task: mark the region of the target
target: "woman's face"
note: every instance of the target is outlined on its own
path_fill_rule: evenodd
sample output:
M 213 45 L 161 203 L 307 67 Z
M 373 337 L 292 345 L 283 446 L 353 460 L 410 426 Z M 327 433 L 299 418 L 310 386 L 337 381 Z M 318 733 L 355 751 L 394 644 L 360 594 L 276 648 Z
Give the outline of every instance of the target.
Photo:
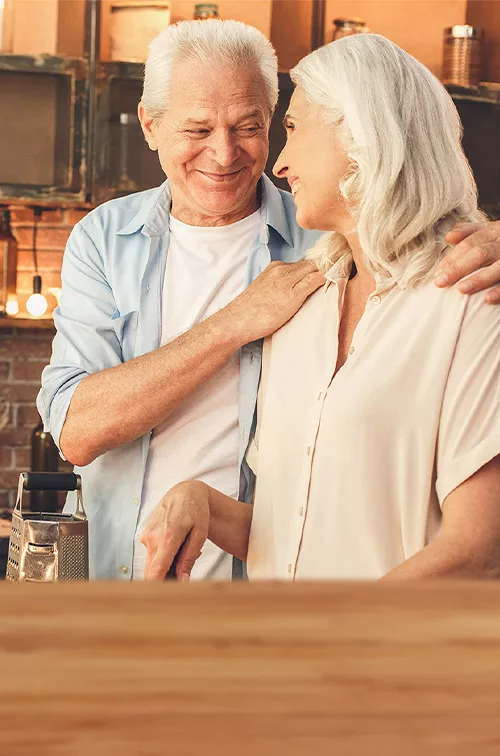
M 288 179 L 297 210 L 297 222 L 304 228 L 323 230 L 334 230 L 344 234 L 353 229 L 354 223 L 339 192 L 339 183 L 346 173 L 349 163 L 346 150 L 341 139 L 341 126 L 327 123 L 320 107 L 307 100 L 303 90 L 299 86 L 294 90 L 284 122 L 287 133 L 287 142 L 273 168 L 274 176 Z

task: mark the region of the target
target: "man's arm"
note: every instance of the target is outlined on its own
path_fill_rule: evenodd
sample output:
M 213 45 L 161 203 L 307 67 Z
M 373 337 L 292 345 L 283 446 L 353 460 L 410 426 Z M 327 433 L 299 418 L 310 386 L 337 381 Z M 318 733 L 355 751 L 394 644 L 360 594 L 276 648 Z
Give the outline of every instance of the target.
M 498 579 L 500 575 L 500 457 L 497 456 L 448 495 L 443 504 L 443 517 L 441 530 L 437 538 L 412 557 L 384 576 L 383 580 L 409 580 L 429 578 L 489 578 Z
M 93 243 L 82 229 L 76 229 L 68 243 L 63 266 L 63 285 L 60 308 L 56 316 L 57 330 L 51 363 L 44 373 L 38 406 L 62 452 L 69 461 L 79 466 L 87 465 L 103 453 L 138 438 L 162 422 L 182 400 L 218 371 L 241 346 L 274 331 L 294 315 L 308 296 L 325 281 L 311 262 L 272 263 L 247 290 L 225 308 L 170 343 L 150 353 L 126 362 L 122 362 L 120 341 L 113 328 L 112 314 L 117 308 L 101 259 Z
M 141 540 L 147 549 L 147 554 L 144 578 L 151 581 L 162 581 L 169 570 L 178 552 L 179 556 L 176 567 L 176 577 L 180 580 L 187 580 L 207 538 L 223 550 L 246 562 L 253 509 L 252 505 L 240 502 L 225 495 L 200 481 L 186 481 L 175 486 L 168 491 L 154 511 L 148 524 L 141 536 Z
M 458 289 L 463 293 L 470 293 L 490 289 L 486 295 L 486 301 L 492 304 L 500 304 L 500 221 L 493 221 L 477 224 L 459 224 L 445 236 L 446 240 L 456 247 L 441 260 L 436 277 L 436 285 L 441 286 L 449 286 L 458 282 Z

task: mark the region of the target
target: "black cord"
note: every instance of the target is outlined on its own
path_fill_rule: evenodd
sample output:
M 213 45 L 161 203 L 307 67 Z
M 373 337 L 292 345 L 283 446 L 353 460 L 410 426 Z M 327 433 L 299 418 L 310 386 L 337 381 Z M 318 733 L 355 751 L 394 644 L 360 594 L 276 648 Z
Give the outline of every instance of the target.
M 42 210 L 38 207 L 34 207 L 33 210 L 34 215 L 33 230 L 33 240 L 32 244 L 33 252 L 33 258 L 35 271 L 35 275 L 38 275 L 37 245 L 37 239 L 38 223 L 42 215 Z

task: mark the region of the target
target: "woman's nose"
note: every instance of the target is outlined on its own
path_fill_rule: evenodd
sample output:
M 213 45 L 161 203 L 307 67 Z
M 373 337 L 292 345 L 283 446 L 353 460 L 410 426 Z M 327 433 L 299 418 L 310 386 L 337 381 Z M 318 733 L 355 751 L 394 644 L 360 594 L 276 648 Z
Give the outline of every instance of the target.
M 286 146 L 281 152 L 278 157 L 273 167 L 272 171 L 274 175 L 278 178 L 285 178 L 287 174 L 288 170 L 287 163 L 285 157 Z

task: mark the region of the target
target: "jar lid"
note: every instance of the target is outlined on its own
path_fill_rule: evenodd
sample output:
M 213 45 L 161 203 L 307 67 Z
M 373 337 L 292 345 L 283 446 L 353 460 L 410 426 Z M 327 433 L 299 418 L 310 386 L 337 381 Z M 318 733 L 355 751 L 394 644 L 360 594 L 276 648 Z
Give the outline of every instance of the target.
M 365 26 L 366 22 L 362 19 L 357 17 L 350 17 L 348 18 L 338 18 L 334 19 L 332 23 L 336 26 L 340 27 L 353 26 Z
M 456 38 L 480 38 L 483 34 L 483 29 L 469 25 L 454 25 L 454 26 L 446 28 L 445 32 L 449 36 Z

